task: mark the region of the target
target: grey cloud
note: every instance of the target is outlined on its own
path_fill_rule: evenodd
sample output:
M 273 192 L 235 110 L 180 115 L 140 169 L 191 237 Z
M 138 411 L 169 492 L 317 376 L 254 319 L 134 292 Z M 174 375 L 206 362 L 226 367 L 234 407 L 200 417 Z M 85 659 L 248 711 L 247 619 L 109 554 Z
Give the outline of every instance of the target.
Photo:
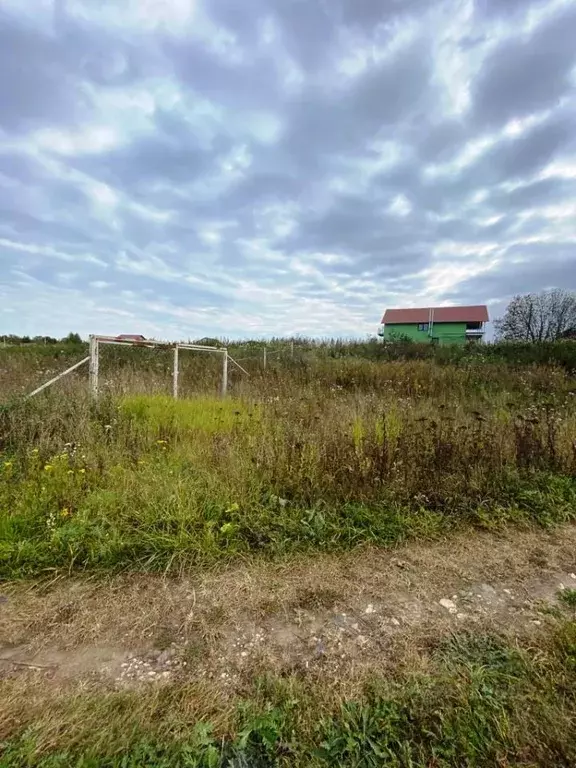
M 307 168 L 321 166 L 324 160 L 340 153 L 354 153 L 378 136 L 385 139 L 395 138 L 402 124 L 422 119 L 434 99 L 434 93 L 430 84 L 432 72 L 427 47 L 420 42 L 399 53 L 394 60 L 373 68 L 344 89 L 310 89 L 290 105 L 285 136 L 281 148 L 292 162 L 296 162 Z
M 160 93 L 163 81 L 180 98 L 176 107 L 145 116 L 151 128 L 146 134 L 126 124 L 121 144 L 111 151 L 60 158 L 62 174 L 57 175 L 32 155 L 57 157 L 46 148 L 14 151 L 13 142 L 0 147 L 0 237 L 60 251 L 71 258 L 59 272 L 79 273 L 77 285 L 88 279 L 111 282 L 111 300 L 123 288 L 152 298 L 155 310 L 146 309 L 140 299 L 121 298 L 134 312 L 162 316 L 161 301 L 175 311 L 211 307 L 257 312 L 245 296 L 270 294 L 260 313 L 273 318 L 278 295 L 357 307 L 368 319 L 373 296 L 403 295 L 409 304 L 431 289 L 429 278 L 422 271 L 434 264 L 449 270 L 454 249 L 495 244 L 502 261 L 493 271 L 461 283 L 445 294 L 449 300 L 476 303 L 548 284 L 570 282 L 576 255 L 570 243 L 543 242 L 540 247 L 509 245 L 527 236 L 549 239 L 570 228 L 546 218 L 544 207 L 576 198 L 574 181 L 536 177 L 545 164 L 570 156 L 574 149 L 574 104 L 555 108 L 561 96 L 568 102 L 567 74 L 573 60 L 571 41 L 576 15 L 568 8 L 537 28 L 529 41 L 506 39 L 488 58 L 477 82 L 471 81 L 472 109 L 459 120 L 444 116 L 433 55 L 436 31 L 425 17 L 416 42 L 352 79 L 339 74 L 336 64 L 348 44 L 379 45 L 411 15 L 415 21 L 442 0 L 245 0 L 203 0 L 203 11 L 233 36 L 237 60 L 217 48 L 223 41 L 162 29 L 145 33 L 94 25 L 62 14 L 54 28 L 42 33 L 4 16 L 11 33 L 0 30 L 0 61 L 9 73 L 24 71 L 21 94 L 0 82 L 0 124 L 25 145 L 27 130 L 55 125 L 90 127 L 91 107 L 83 98 L 86 81 L 98 96 L 122 94 L 122 89 L 153 74 Z M 549 119 L 520 136 L 504 138 L 460 171 L 450 165 L 470 143 L 496 131 L 511 117 L 528 115 L 535 108 L 551 108 Z M 508 0 L 507 11 L 494 0 L 486 0 L 473 34 L 481 40 L 525 10 L 519 0 Z M 22 268 L 46 284 L 52 283 L 50 258 L 0 247 L 2 264 Z M 381 158 L 372 141 L 378 139 L 399 148 L 401 162 L 376 175 Z M 106 182 L 117 192 L 118 200 L 107 205 L 89 198 L 92 182 Z M 262 110 L 280 127 L 266 142 L 250 126 Z M 287 59 L 300 66 L 303 82 L 292 89 L 286 86 Z M 247 161 L 232 172 L 222 171 L 226 158 L 242 146 Z M 403 218 L 388 210 L 399 193 L 407 198 L 412 210 Z M 267 19 L 273 20 L 279 39 L 265 45 L 261 33 Z M 109 268 L 85 264 L 86 253 L 104 260 Z M 207 118 L 194 108 L 200 97 L 210 113 Z M 318 258 L 318 253 L 342 255 L 342 261 Z M 430 174 L 430 165 L 446 165 L 440 175 Z M 509 180 L 519 183 L 510 193 L 502 188 Z M 461 40 L 463 56 L 475 41 Z M 288 235 L 279 235 L 285 222 L 294 226 Z M 469 263 L 478 265 L 484 257 L 473 256 Z M 486 197 L 471 203 L 479 189 Z M 168 214 L 156 217 L 154 207 Z M 282 332 L 280 326 L 261 330 Z
M 562 151 L 568 151 L 569 147 L 576 144 L 574 132 L 575 117 L 571 114 L 554 116 L 544 124 L 536 126 L 522 136 L 501 141 L 485 154 L 466 172 L 483 184 L 528 177 L 540 170 Z
M 409 261 L 413 270 L 426 258 L 426 249 L 414 249 L 414 245 L 431 235 L 423 221 L 413 217 L 401 218 L 386 213 L 383 200 L 380 204 L 362 197 L 344 197 L 339 198 L 329 211 L 320 215 L 305 214 L 301 217 L 299 229 L 283 242 L 283 247 L 295 253 L 303 253 L 316 250 L 353 256 L 352 271 L 358 273 L 367 270 L 376 270 L 380 273 L 397 274 L 404 270 Z M 337 269 L 343 269 L 340 264 Z
M 43 30 L 31 20 L 0 11 L 0 106 L 0 127 L 9 132 L 20 132 L 47 125 L 70 125 L 89 118 L 91 105 L 82 83 L 89 82 L 103 86 L 120 86 L 132 82 L 157 68 L 158 59 L 153 46 L 144 51 L 136 45 L 104 31 L 87 28 L 65 13 L 55 14 L 51 26 Z
M 251 55 L 248 61 L 225 60 L 222 56 L 211 50 L 202 41 L 192 40 L 181 41 L 168 37 L 163 42 L 163 51 L 178 77 L 185 87 L 210 99 L 228 108 L 243 110 L 254 109 L 277 109 L 282 102 L 283 91 L 282 78 L 278 63 L 272 56 L 262 54 L 257 51 L 245 51 Z
M 74 79 L 64 66 L 64 60 L 56 38 L 48 33 L 44 34 L 27 29 L 15 23 L 13 19 L 0 11 L 0 70 L 2 74 L 0 81 L 0 125 L 4 130 L 17 131 L 35 125 L 41 120 L 51 123 L 73 119 L 81 99 L 81 94 Z
M 207 150 L 195 143 L 193 135 L 188 142 L 178 143 L 161 134 L 155 134 L 136 141 L 131 144 L 108 153 L 103 156 L 87 158 L 76 162 L 76 167 L 97 175 L 99 179 L 136 195 L 141 192 L 145 193 L 147 187 L 155 182 L 164 181 L 175 185 L 192 182 L 208 170 L 213 157 Z
M 499 125 L 515 117 L 522 117 L 532 112 L 552 107 L 569 91 L 568 76 L 570 70 L 576 61 L 576 7 L 572 6 L 557 14 L 550 20 L 540 25 L 528 39 L 506 40 L 500 45 L 484 64 L 483 70 L 473 89 L 475 121 L 481 124 Z
M 471 129 L 463 120 L 451 119 L 434 125 L 425 124 L 424 128 L 414 143 L 420 158 L 427 163 L 441 163 L 450 160 L 458 149 L 462 147 L 470 137 Z
M 576 181 L 563 181 L 552 178 L 547 178 L 516 188 L 508 192 L 493 192 L 489 202 L 494 210 L 508 209 L 513 210 L 527 209 L 557 202 L 568 199 L 576 199 Z
M 489 19 L 495 17 L 505 17 L 521 13 L 525 13 L 531 8 L 545 6 L 547 0 L 475 0 L 475 10 L 480 18 L 484 17 Z
M 567 265 L 576 264 L 576 245 L 560 243 L 551 248 L 545 244 L 513 247 L 508 250 L 506 256 L 497 269 L 476 276 L 472 279 L 463 282 L 454 290 L 445 294 L 444 298 L 451 301 L 466 303 L 471 302 L 474 297 L 484 297 L 502 301 L 516 294 L 540 291 L 548 287 L 561 286 L 569 290 L 576 290 L 576 269 L 567 269 Z M 513 261 L 519 257 L 522 261 Z

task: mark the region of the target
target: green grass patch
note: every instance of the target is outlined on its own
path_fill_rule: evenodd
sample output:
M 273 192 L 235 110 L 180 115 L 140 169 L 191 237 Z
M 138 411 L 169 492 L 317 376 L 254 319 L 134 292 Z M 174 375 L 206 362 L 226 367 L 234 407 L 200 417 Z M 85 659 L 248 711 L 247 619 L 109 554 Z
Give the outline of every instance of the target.
M 255 406 L 249 406 L 239 400 L 232 398 L 223 399 L 204 397 L 182 400 L 176 400 L 171 397 L 157 395 L 155 396 L 132 396 L 123 398 L 120 404 L 120 413 L 125 417 L 148 428 L 152 433 L 159 434 L 171 433 L 182 434 L 198 431 L 208 434 L 228 433 L 238 427 L 247 428 L 252 420 L 257 421 L 259 417 L 259 409 Z

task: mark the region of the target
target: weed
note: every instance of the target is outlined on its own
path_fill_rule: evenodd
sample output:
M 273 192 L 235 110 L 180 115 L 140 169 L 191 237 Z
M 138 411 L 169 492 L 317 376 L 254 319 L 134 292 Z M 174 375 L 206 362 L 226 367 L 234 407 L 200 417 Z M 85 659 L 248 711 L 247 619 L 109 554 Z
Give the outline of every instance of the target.
M 182 683 L 146 691 L 95 693 L 80 690 L 73 695 L 64 693 L 49 706 L 38 692 L 24 711 L 13 712 L 13 693 L 17 691 L 17 680 L 2 683 L 9 720 L 5 723 L 0 765 L 5 768 L 26 765 L 32 768 L 53 768 L 70 765 L 142 768 L 188 766 L 227 768 L 243 766 L 287 766 L 320 768 L 324 766 L 423 768 L 429 766 L 546 765 L 571 766 L 576 761 L 576 742 L 572 725 L 576 710 L 576 623 L 563 621 L 537 646 L 523 648 L 494 636 L 456 636 L 433 651 L 427 673 L 405 671 L 399 679 L 373 679 L 360 697 L 342 700 L 319 681 L 267 677 L 258 679 L 234 698 L 216 702 L 209 689 Z
M 558 594 L 558 598 L 562 604 L 576 611 L 576 589 L 572 588 L 566 588 L 559 591 Z

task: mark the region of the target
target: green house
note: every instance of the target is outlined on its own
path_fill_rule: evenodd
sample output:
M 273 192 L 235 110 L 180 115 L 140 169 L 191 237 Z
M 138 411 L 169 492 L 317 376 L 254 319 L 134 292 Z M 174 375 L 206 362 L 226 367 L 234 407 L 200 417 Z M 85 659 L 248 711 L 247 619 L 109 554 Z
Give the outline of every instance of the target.
M 416 308 L 406 309 L 386 309 L 378 334 L 386 341 L 400 340 L 404 337 L 416 342 L 443 344 L 463 344 L 481 341 L 485 332 L 485 324 L 489 319 L 487 307 L 483 305 L 473 306 Z

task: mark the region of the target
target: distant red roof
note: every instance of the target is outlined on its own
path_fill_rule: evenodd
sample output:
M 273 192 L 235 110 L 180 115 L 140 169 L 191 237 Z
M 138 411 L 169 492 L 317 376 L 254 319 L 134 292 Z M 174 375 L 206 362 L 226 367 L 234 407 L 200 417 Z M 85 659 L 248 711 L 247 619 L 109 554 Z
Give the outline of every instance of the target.
M 381 322 L 384 324 L 397 324 L 426 323 L 430 321 L 431 310 L 433 322 L 487 322 L 489 319 L 487 307 L 484 305 L 468 306 L 428 308 L 394 309 L 387 309 Z
M 138 341 L 144 341 L 146 340 L 144 336 L 140 334 L 121 334 L 116 337 L 117 340 Z

